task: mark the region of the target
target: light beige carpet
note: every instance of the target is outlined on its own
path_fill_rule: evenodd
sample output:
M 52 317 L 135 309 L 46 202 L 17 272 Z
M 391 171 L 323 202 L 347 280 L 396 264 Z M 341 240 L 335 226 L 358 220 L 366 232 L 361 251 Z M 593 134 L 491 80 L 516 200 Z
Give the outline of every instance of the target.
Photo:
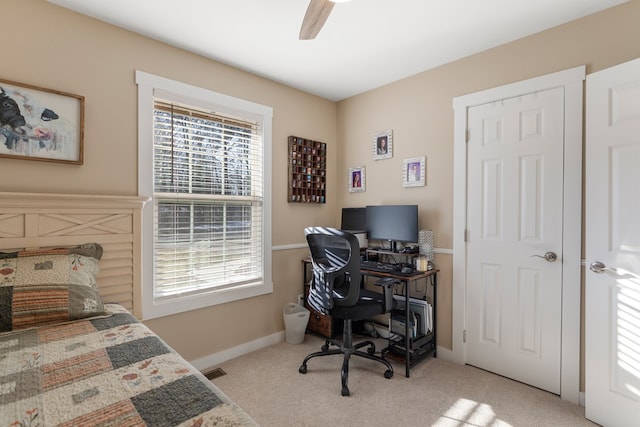
M 426 359 L 411 370 L 411 378 L 406 378 L 403 364 L 393 362 L 395 374 L 390 380 L 383 377 L 385 369 L 382 364 L 356 357 L 351 358 L 349 377 L 350 397 L 341 396 L 340 370 L 342 361 L 341 355 L 316 358 L 309 361 L 307 375 L 299 374 L 298 369 L 306 354 L 319 350 L 324 341 L 319 337 L 307 334 L 303 344 L 294 345 L 283 342 L 227 362 L 219 366 L 227 374 L 214 380 L 215 384 L 242 407 L 262 426 L 440 426 L 596 426 L 584 418 L 584 410 L 579 406 L 563 401 L 557 396 L 470 366 L 462 366 L 435 358 Z

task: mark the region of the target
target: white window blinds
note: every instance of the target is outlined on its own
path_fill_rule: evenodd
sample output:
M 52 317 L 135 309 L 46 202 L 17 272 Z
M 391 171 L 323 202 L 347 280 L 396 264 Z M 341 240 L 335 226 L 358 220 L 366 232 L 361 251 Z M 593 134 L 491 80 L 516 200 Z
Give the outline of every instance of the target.
M 253 285 L 263 282 L 263 144 L 261 123 L 155 98 L 153 113 L 153 151 L 154 279 L 154 300 Z

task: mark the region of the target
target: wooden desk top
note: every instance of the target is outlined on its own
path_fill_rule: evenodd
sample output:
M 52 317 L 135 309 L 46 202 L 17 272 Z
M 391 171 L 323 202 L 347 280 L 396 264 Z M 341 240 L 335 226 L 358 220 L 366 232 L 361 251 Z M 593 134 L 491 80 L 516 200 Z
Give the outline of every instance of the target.
M 382 272 L 371 270 L 361 269 L 361 275 L 380 277 L 388 277 L 396 279 L 405 281 L 409 281 L 421 279 L 436 275 L 439 271 L 439 269 L 434 269 L 424 272 L 414 270 L 414 274 L 410 275 L 398 274 L 393 273 L 395 272 Z M 311 257 L 307 257 L 301 260 L 303 263 L 308 264 L 312 262 Z
M 411 275 L 397 274 L 393 272 L 380 272 L 372 270 L 361 269 L 361 275 L 380 277 L 388 277 L 404 281 L 408 281 L 417 280 L 429 277 L 436 275 L 439 271 L 438 269 L 434 269 L 424 272 L 416 271 Z

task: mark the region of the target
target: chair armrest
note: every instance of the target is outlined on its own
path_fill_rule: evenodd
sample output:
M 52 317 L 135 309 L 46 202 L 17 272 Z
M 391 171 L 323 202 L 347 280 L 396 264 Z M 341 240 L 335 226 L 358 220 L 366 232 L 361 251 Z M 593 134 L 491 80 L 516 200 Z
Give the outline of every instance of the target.
M 385 312 L 390 312 L 394 307 L 394 303 L 395 301 L 393 297 L 394 293 L 393 286 L 400 283 L 399 279 L 391 278 L 382 278 L 374 282 L 374 285 L 378 286 L 383 287 L 384 306 Z

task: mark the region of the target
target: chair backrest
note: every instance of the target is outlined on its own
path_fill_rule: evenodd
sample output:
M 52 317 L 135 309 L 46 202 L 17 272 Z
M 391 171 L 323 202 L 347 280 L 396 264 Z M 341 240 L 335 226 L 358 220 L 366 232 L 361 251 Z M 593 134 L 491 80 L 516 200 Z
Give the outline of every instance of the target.
M 360 252 L 358 239 L 355 235 L 334 228 L 322 227 L 309 227 L 305 229 L 305 234 L 310 251 L 313 269 L 313 277 L 307 302 L 316 310 L 325 313 L 335 305 L 344 306 L 351 306 L 356 304 L 360 295 Z

